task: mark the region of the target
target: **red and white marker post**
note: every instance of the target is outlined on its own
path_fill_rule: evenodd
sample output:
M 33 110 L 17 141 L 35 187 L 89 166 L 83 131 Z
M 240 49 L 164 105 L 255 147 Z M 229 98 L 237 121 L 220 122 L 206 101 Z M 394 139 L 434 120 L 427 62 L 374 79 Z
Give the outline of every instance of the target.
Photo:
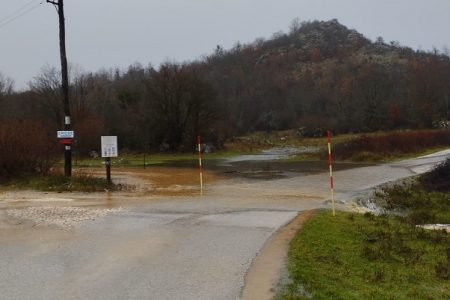
M 328 151 L 328 156 L 329 170 L 330 184 L 331 198 L 332 204 L 333 216 L 335 216 L 335 209 L 334 190 L 334 186 L 333 175 L 332 166 L 333 162 L 331 148 L 331 132 L 329 131 L 327 131 L 327 135 Z
M 198 138 L 198 149 L 199 165 L 200 183 L 200 191 L 202 195 L 203 189 L 203 184 L 202 167 L 202 158 L 201 143 L 201 139 L 199 135 Z

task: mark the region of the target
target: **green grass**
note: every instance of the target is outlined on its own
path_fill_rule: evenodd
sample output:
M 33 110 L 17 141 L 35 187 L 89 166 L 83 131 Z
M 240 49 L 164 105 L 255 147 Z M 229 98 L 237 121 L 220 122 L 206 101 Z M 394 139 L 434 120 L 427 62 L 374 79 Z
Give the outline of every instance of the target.
M 450 234 L 444 231 L 427 231 L 415 225 L 431 223 L 450 223 L 450 158 L 432 170 L 418 177 L 406 180 L 400 185 L 386 186 L 375 194 L 375 201 L 388 212 L 395 211 L 403 216 L 376 216 L 369 213 L 364 215 L 340 212 L 334 218 L 329 211 L 321 211 L 300 230 L 290 245 L 288 266 L 291 282 L 282 287 L 276 299 L 450 299 Z
M 20 189 L 30 189 L 42 191 L 71 192 L 79 191 L 86 192 L 92 192 L 108 190 L 117 190 L 122 187 L 119 185 L 108 185 L 106 179 L 85 175 L 76 175 L 71 177 L 67 177 L 61 174 L 52 174 L 46 176 L 32 177 L 21 179 L 17 179 L 6 182 L 4 185 L 9 188 Z
M 292 282 L 283 287 L 276 299 L 426 299 L 450 299 L 450 236 L 440 231 L 427 231 L 411 226 L 400 218 L 381 216 L 355 214 L 340 212 L 333 218 L 329 211 L 321 211 L 305 224 L 302 230 L 298 232 L 291 244 L 288 262 L 288 267 Z

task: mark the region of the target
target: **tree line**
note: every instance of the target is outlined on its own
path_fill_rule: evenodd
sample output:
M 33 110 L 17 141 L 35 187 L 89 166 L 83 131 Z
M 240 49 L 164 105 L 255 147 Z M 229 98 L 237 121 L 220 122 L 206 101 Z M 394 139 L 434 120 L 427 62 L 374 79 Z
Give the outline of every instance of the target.
M 314 134 L 329 129 L 337 133 L 360 132 L 406 128 L 432 128 L 449 120 L 450 62 L 448 51 L 416 51 L 393 42 L 386 43 L 382 38 L 372 41 L 340 24 L 336 19 L 331 21 L 293 22 L 288 33 L 278 32 L 269 39 L 259 39 L 247 44 L 238 43 L 228 51 L 219 45 L 211 54 L 191 62 L 182 63 L 166 62 L 157 68 L 152 66 L 132 65 L 126 70 L 112 69 L 89 73 L 71 73 L 70 95 L 74 129 L 77 137 L 75 149 L 83 154 L 99 148 L 99 135 L 118 135 L 122 147 L 134 151 L 192 151 L 196 135 L 202 135 L 206 141 L 220 147 L 227 138 L 258 130 L 270 131 L 303 127 L 305 134 Z M 0 75 L 0 124 L 35 122 L 50 130 L 62 127 L 62 112 L 59 70 L 46 66 L 29 84 L 29 90 L 22 92 L 14 92 L 11 79 Z

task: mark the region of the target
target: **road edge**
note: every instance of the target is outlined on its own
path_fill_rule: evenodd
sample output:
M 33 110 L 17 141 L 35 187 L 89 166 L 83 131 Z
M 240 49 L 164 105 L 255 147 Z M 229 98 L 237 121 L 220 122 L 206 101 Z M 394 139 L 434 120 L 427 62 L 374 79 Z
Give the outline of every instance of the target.
M 259 299 L 257 300 L 273 299 L 278 282 L 282 271 L 285 267 L 290 243 L 296 234 L 301 228 L 304 222 L 313 216 L 316 210 L 300 211 L 297 216 L 290 222 L 272 235 L 262 248 L 252 263 L 244 279 L 244 286 L 242 290 L 240 299 L 246 300 Z

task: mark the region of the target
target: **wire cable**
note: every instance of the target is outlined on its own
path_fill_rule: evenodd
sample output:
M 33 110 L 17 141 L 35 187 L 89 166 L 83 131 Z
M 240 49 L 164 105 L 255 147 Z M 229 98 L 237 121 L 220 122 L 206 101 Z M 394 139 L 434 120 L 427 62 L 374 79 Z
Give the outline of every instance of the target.
M 35 0 L 31 0 L 31 1 L 25 4 L 21 7 L 5 17 L 1 19 L 0 20 L 0 24 L 15 16 L 15 15 L 19 13 L 30 5 L 34 2 L 35 2 Z
M 39 3 L 27 9 L 26 8 L 35 1 L 34 0 L 30 2 L 29 2 L 17 10 L 13 13 L 6 17 L 1 20 L 0 21 L 0 29 L 12 22 L 25 15 L 29 13 L 39 7 L 42 3 L 42 1 Z

